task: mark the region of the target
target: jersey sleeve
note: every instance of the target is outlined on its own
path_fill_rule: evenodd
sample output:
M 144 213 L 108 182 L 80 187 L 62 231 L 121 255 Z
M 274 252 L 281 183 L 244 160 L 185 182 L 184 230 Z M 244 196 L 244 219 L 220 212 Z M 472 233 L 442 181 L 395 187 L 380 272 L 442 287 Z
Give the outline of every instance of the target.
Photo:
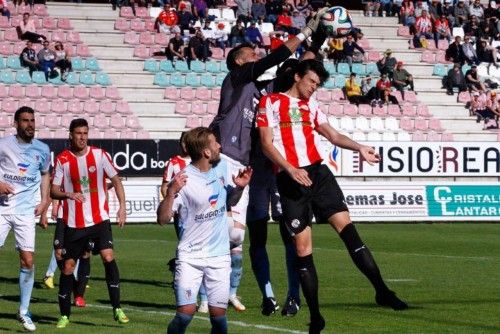
M 43 155 L 42 160 L 40 164 L 40 171 L 43 173 L 47 173 L 49 170 L 51 161 L 50 156 L 50 152 L 49 147 L 45 145 L 43 151 Z
M 54 185 L 61 186 L 63 181 L 64 175 L 64 173 L 63 166 L 58 156 L 58 158 L 56 160 L 55 166 L 53 171 L 52 180 L 52 184 Z
M 106 176 L 111 179 L 112 178 L 118 174 L 118 173 L 112 162 L 111 157 L 107 151 L 102 150 L 102 155 L 103 155 L 101 160 L 104 171 Z
M 323 124 L 328 122 L 327 116 L 323 113 L 319 107 L 319 104 L 314 100 L 310 100 L 310 106 L 311 110 L 314 114 L 314 127 L 316 128 Z
M 270 95 L 266 95 L 261 98 L 259 104 L 259 109 L 257 113 L 256 122 L 256 127 L 275 127 L 274 120 L 274 112 L 277 107 L 276 103 L 280 103 L 278 101 L 274 102 Z
M 171 181 L 175 173 L 174 166 L 172 159 L 169 159 L 166 164 L 163 176 L 163 181 L 167 183 Z

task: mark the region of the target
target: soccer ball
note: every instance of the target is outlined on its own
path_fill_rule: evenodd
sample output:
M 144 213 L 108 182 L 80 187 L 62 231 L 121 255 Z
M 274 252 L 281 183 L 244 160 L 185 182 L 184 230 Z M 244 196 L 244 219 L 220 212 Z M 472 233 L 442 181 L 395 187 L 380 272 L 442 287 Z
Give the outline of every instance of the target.
M 336 6 L 329 8 L 329 9 L 321 18 L 321 24 L 324 28 L 326 32 L 329 36 L 337 38 L 342 37 L 349 35 L 353 27 L 352 19 L 348 12 L 344 7 Z

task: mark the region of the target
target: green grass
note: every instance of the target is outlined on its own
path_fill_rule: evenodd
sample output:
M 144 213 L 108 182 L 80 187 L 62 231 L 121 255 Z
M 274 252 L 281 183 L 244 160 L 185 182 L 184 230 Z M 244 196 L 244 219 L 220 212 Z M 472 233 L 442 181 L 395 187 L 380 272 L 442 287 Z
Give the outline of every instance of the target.
M 399 312 L 377 307 L 374 302 L 374 292 L 368 282 L 353 265 L 340 240 L 327 225 L 320 225 L 313 228 L 315 250 L 314 255 L 320 281 L 320 300 L 322 312 L 327 321 L 326 333 L 500 333 L 500 224 L 468 224 L 358 225 L 358 229 L 365 242 L 371 249 L 389 286 L 410 304 L 410 310 Z M 36 285 L 32 297 L 31 311 L 35 316 L 39 333 L 163 333 L 174 313 L 174 298 L 170 283 L 172 278 L 165 265 L 173 255 L 176 244 L 173 226 L 162 228 L 155 225 L 129 226 L 123 229 L 114 228 L 115 252 L 121 275 L 122 306 L 131 320 L 128 325 L 119 325 L 113 321 L 104 280 L 103 268 L 99 258 L 93 257 L 90 285 L 86 295 L 89 306 L 84 309 L 72 308 L 71 322 L 67 329 L 56 331 L 55 326 L 58 316 L 57 289 L 47 290 L 39 287 L 49 259 L 53 228 L 48 231 L 37 230 Z M 261 325 L 290 331 L 307 332 L 308 310 L 304 306 L 295 318 L 285 318 L 278 314 L 268 317 L 260 316 L 261 296 L 250 268 L 248 255 L 244 259 L 244 274 L 239 294 L 247 308 L 246 312 L 237 314 L 231 309 L 228 314 L 229 333 L 280 333 L 279 331 L 257 327 Z M 0 333 L 22 331 L 14 316 L 18 306 L 18 262 L 11 233 L 5 246 L 0 252 Z M 286 291 L 286 279 L 283 250 L 276 225 L 271 225 L 268 245 L 272 266 L 273 286 L 279 302 L 283 304 Z M 210 326 L 205 315 L 192 320 L 188 333 L 208 333 Z

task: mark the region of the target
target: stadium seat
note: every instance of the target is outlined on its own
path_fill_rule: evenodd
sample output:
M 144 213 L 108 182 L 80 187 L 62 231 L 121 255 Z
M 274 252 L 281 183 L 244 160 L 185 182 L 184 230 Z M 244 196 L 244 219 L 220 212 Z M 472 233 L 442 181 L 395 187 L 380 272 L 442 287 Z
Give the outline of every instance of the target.
M 350 64 L 344 63 L 338 63 L 337 66 L 337 72 L 340 74 L 346 75 L 350 75 L 351 71 L 349 65 Z
M 397 141 L 406 142 L 407 142 L 411 141 L 411 137 L 409 133 L 404 131 L 397 133 Z
M 356 105 L 352 104 L 346 104 L 344 107 L 344 112 L 343 110 L 344 115 L 353 117 L 357 116 L 358 112 L 358 108 Z
M 72 30 L 73 28 L 71 24 L 69 19 L 67 18 L 62 18 L 62 17 L 58 19 L 57 26 L 58 29 L 67 30 Z
M 372 117 L 370 120 L 370 129 L 374 131 L 380 132 L 384 132 L 385 130 L 384 121 L 379 117 Z
M 360 38 L 362 39 L 358 39 L 357 44 L 362 48 L 365 50 L 371 49 L 371 46 L 369 40 L 364 38 Z
M 442 64 L 435 64 L 433 68 L 433 75 L 439 76 L 442 77 L 446 75 L 447 73 L 447 68 Z
M 452 133 L 448 133 L 444 132 L 446 133 L 442 133 L 441 137 L 441 141 L 445 142 L 449 142 L 454 141 L 454 137 Z M 497 139 L 497 141 L 500 141 L 500 134 L 499 132 Z
M 7 113 L 9 114 L 13 114 L 18 108 L 18 101 L 12 98 L 2 99 L 2 110 Z
M 23 86 L 22 86 L 19 84 L 14 84 L 9 87 L 9 96 L 13 98 L 19 99 L 23 97 L 24 95 L 24 91 Z
M 222 18 L 227 21 L 229 21 L 231 22 L 236 20 L 234 12 L 231 8 L 222 8 Z
M 175 69 L 171 61 L 169 60 L 164 60 L 160 61 L 160 71 L 162 71 L 168 73 L 174 73 L 175 71 Z
M 219 87 L 216 87 L 212 88 L 212 99 L 216 100 L 220 100 L 221 94 L 221 88 Z
M 186 61 L 181 61 L 177 60 L 175 63 L 175 70 L 179 72 L 186 73 L 190 72 L 188 65 Z
M 45 78 L 45 73 L 41 71 L 34 71 L 32 75 L 32 79 L 31 79 L 34 84 L 42 85 L 47 83 L 46 76 Z
M 391 116 L 398 117 L 400 117 L 402 113 L 400 108 L 398 105 L 390 104 L 387 108 L 387 114 Z
M 109 86 L 105 88 L 105 97 L 112 100 L 118 100 L 120 99 L 120 95 L 118 90 L 117 88 L 112 86 Z
M 138 118 L 135 116 L 131 116 L 126 118 L 126 127 L 128 128 L 135 129 L 133 130 L 141 129 L 142 127 L 140 123 Z
M 463 91 L 458 94 L 458 102 L 465 103 L 472 101 L 471 100 L 471 96 L 469 92 L 467 91 Z
M 8 128 L 12 126 L 12 122 L 9 116 L 5 113 L 0 113 L 0 129 L 3 129 Z
M 19 56 L 11 55 L 13 56 L 9 56 L 6 61 L 6 67 L 17 70 L 24 68 L 21 65 Z
M 143 129 L 139 129 L 141 130 L 138 130 L 136 135 L 136 139 L 150 139 L 150 135 L 148 131 Z
M 87 86 L 94 85 L 95 83 L 94 77 L 92 73 L 89 71 L 87 70 L 80 73 L 80 77 L 79 79 L 80 83 Z M 71 75 L 71 72 L 70 73 Z M 69 75 L 68 76 L 69 78 Z
M 94 115 L 99 114 L 99 105 L 95 100 L 91 99 L 84 101 L 84 110 L 86 113 Z
M 346 79 L 343 75 L 339 75 L 335 76 L 335 87 L 338 88 L 342 89 L 345 85 Z
M 189 115 L 190 113 L 190 106 L 187 102 L 183 101 L 177 101 L 175 105 L 175 113 L 178 114 L 185 115 Z
M 48 16 L 49 14 L 48 12 L 45 4 L 34 4 L 33 9 L 33 14 L 37 16 Z
M 124 43 L 127 44 L 136 45 L 140 44 L 139 38 L 139 34 L 133 31 L 127 31 L 124 36 Z
M 410 31 L 408 26 L 399 26 L 397 31 L 397 35 L 400 36 L 406 37 L 410 37 Z
M 358 111 L 359 115 L 370 117 L 372 114 L 372 108 L 370 105 L 366 104 L 360 104 L 358 107 Z
M 102 139 L 102 133 L 100 129 L 92 128 L 91 128 L 88 133 L 89 139 Z
M 4 86 L 6 85 L 0 83 L 0 98 L 4 98 L 8 96 L 8 90 L 7 86 Z
M 133 13 L 132 8 L 127 6 L 124 6 L 120 8 L 120 17 L 127 18 L 133 18 L 135 17 Z
M 144 20 L 137 18 L 130 20 L 130 29 L 134 31 L 141 32 L 147 31 L 146 30 Z
M 90 51 L 88 47 L 89 46 L 87 46 L 83 44 L 78 44 L 76 48 L 76 54 L 81 57 L 90 57 L 91 55 Z
M 423 104 L 419 104 L 418 106 L 417 104 L 417 115 L 423 117 L 429 117 L 430 115 L 427 105 Z
M 181 74 L 178 73 L 174 73 L 170 75 L 170 83 L 174 86 L 178 87 L 182 87 L 186 85 L 185 81 L 185 77 Z
M 375 75 L 379 75 L 378 67 L 377 67 L 376 63 L 372 62 L 366 64 L 366 74 Z
M 219 105 L 219 101 L 209 101 L 207 104 L 207 114 L 216 115 L 218 111 Z
M 146 31 L 152 32 L 156 32 L 157 31 L 155 27 L 155 23 L 154 20 L 146 20 L 145 23 L 145 27 Z
M 108 86 L 112 85 L 111 80 L 108 74 L 104 72 L 97 72 L 95 78 L 95 83 L 102 86 Z
M 114 125 L 109 123 L 111 122 L 110 121 L 108 117 L 103 114 L 98 112 L 98 108 L 97 111 L 95 113 L 93 112 L 90 114 L 94 114 L 93 121 L 93 127 L 99 129 L 107 129 L 109 126 L 114 127 Z M 122 126 L 123 128 L 123 123 Z
M 41 96 L 48 99 L 55 99 L 57 96 L 57 88 L 52 85 L 44 85 L 46 86 L 42 86 L 41 92 Z
M 151 32 L 147 31 L 144 31 L 139 34 L 139 43 L 142 45 L 149 45 L 147 46 L 153 45 L 155 44 L 154 37 L 154 36 Z
M 80 114 L 83 110 L 83 105 L 81 101 L 77 99 L 73 99 L 69 101 L 68 102 L 67 107 L 69 112 L 73 114 Z M 66 116 L 70 118 L 70 121 L 73 117 L 73 115 L 69 114 L 65 114 L 67 115 L 63 115 L 63 117 Z M 68 125 L 69 127 L 69 122 Z
M 206 127 L 208 127 L 212 122 L 214 118 L 214 115 L 203 115 L 205 116 L 201 117 L 201 126 Z
M 75 71 L 81 71 L 85 70 L 85 60 L 79 57 L 72 57 L 71 60 L 72 70 Z
M 51 103 L 51 110 L 53 113 L 60 114 L 64 114 L 67 110 L 64 100 L 59 98 L 60 99 L 52 100 Z
M 164 94 L 164 98 L 170 100 L 175 101 L 179 99 L 179 96 L 180 94 L 178 89 L 174 87 L 167 87 L 165 90 Z
M 38 138 L 44 139 L 48 139 L 52 138 L 52 131 L 51 133 L 50 129 L 44 128 L 38 128 L 36 136 Z
M 4 58 L 2 57 L 0 57 L 0 70 L 3 69 L 4 69 L 8 66 L 6 66 L 6 62 Z
M 370 62 L 377 62 L 381 57 L 378 51 L 367 51 L 368 55 L 366 60 Z
M 335 85 L 335 81 L 334 77 L 329 77 L 325 82 L 322 87 L 328 90 L 334 89 L 336 87 Z
M 362 131 L 366 131 L 365 132 L 370 130 L 370 127 L 369 122 L 367 118 L 363 116 L 357 116 L 355 120 L 355 128 Z
M 168 46 L 169 41 L 169 37 L 166 34 L 162 33 L 156 33 L 154 38 L 156 46 L 157 45 L 164 46 L 164 47 Z
M 319 89 L 316 93 L 316 99 L 319 101 L 323 102 L 327 102 L 331 101 L 331 93 L 329 90 L 323 89 Z
M 16 82 L 22 84 L 30 84 L 32 81 L 29 73 L 30 72 L 23 70 L 16 72 Z M 6 83 L 8 83 L 9 82 L 3 81 Z
M 46 98 L 43 98 L 35 100 L 35 108 L 36 112 L 43 114 L 47 114 L 50 113 L 50 106 Z
M 328 114 L 334 116 L 342 116 L 344 115 L 343 110 L 343 105 L 335 103 L 331 104 L 330 103 L 328 110 Z
M 127 115 L 125 114 L 130 114 L 132 113 L 129 106 L 127 101 L 123 100 L 118 100 L 116 103 L 116 112 L 122 114 Z
M 211 88 L 216 86 L 216 80 L 215 78 L 212 74 L 208 73 L 203 73 L 200 78 L 200 82 L 201 86 L 208 87 L 206 88 Z
M 194 73 L 187 73 L 185 77 L 185 81 L 187 86 L 195 87 L 199 87 L 201 86 L 200 77 L 198 74 Z
M 89 98 L 89 92 L 87 88 L 85 86 L 81 85 L 78 85 L 74 87 L 73 93 L 74 97 L 79 99 L 81 100 L 85 100 Z
M 63 85 L 57 88 L 57 96 L 60 98 L 65 99 L 67 100 L 72 98 L 73 96 L 72 88 L 68 85 Z
M 435 131 L 440 132 L 444 130 L 442 127 L 440 120 L 437 118 L 430 118 L 428 125 L 428 128 Z
M 136 7 L 136 16 L 139 18 L 149 18 L 149 14 L 148 9 L 147 7 Z
M 438 40 L 438 49 L 441 50 L 446 51 L 449 46 L 449 44 L 447 40 L 445 39 L 440 39 L 442 40 Z
M 74 72 L 69 72 L 66 78 L 65 82 L 70 85 L 72 86 L 80 84 L 79 77 L 78 73 Z
M 206 66 L 206 71 L 210 73 L 218 73 L 221 71 L 220 68 L 220 63 L 216 61 L 209 61 L 205 64 Z
M 412 103 L 418 102 L 417 101 L 416 95 L 414 91 L 405 91 L 404 97 L 404 101 Z
M 19 41 L 18 35 L 16 30 L 15 28 L 11 28 L 4 31 L 4 40 L 6 41 L 15 42 Z
M 427 137 L 426 140 L 432 142 L 441 141 L 442 139 L 441 133 L 435 132 L 436 131 L 431 131 L 427 133 Z
M 328 122 L 330 126 L 337 130 L 338 129 L 340 129 L 339 121 L 337 117 L 333 116 L 329 116 L 328 118 Z
M 198 115 L 202 115 L 206 114 L 205 110 L 204 109 L 204 105 L 202 101 L 193 101 L 191 104 L 191 113 Z
M 394 132 L 384 131 L 383 133 L 382 131 L 382 136 L 381 140 L 384 141 L 396 141 L 396 134 Z
M 226 73 L 228 73 L 227 63 L 224 61 L 222 62 L 220 62 L 220 66 L 221 72 Z
M 9 18 L 5 16 L 0 16 L 0 28 L 5 29 L 10 28 L 11 26 L 9 20 Z
M 158 62 L 154 59 L 146 59 L 144 63 L 144 70 L 150 72 L 155 73 L 159 71 Z
M 77 44 L 81 44 L 82 42 L 80 38 L 80 36 L 78 32 L 76 31 L 69 31 L 68 33 L 67 31 L 66 40 L 70 43 Z
M 205 87 L 201 87 L 196 90 L 196 99 L 203 101 L 209 101 L 211 98 L 211 91 Z M 202 84 L 203 86 L 203 83 Z
M 129 21 L 123 18 L 118 18 L 115 22 L 114 28 L 117 30 L 124 31 L 129 31 L 130 27 L 130 25 Z
M 0 54 L 7 55 L 12 55 L 13 53 L 13 45 L 8 42 L 0 42 Z
M 184 100 L 190 101 L 195 100 L 195 90 L 191 87 L 184 87 L 180 89 L 180 97 L 183 101 Z
M 414 127 L 416 130 L 425 131 L 428 129 L 428 124 L 426 119 L 422 117 L 418 117 L 414 119 Z
M 186 128 L 190 129 L 195 128 L 201 126 L 200 117 L 196 115 L 191 115 L 186 118 Z
M 412 117 L 416 115 L 416 111 L 412 104 L 406 103 L 404 103 L 402 107 L 402 115 L 405 116 Z
M 125 128 L 125 122 L 123 117 L 119 114 L 112 114 L 110 118 L 110 126 L 114 128 L 119 129 Z
M 427 136 L 421 131 L 416 131 L 411 134 L 411 140 L 414 141 L 418 141 L 423 142 L 427 141 Z
M 66 36 L 65 32 L 61 30 L 57 30 L 57 31 L 52 32 L 51 37 L 51 41 L 54 42 L 65 42 L 66 40 Z
M 149 49 L 146 47 L 141 45 L 134 47 L 134 57 L 145 59 L 150 57 Z
M 27 97 L 34 98 L 38 98 L 41 96 L 40 89 L 38 86 L 34 85 L 27 85 L 25 88 L 25 96 Z M 3 97 L 1 93 L 0 94 L 0 97 Z M 1 92 L 1 85 L 0 87 L 0 92 Z
M 364 76 L 367 74 L 365 65 L 360 63 L 353 63 L 352 66 L 352 72 L 353 72 L 360 76 Z
M 337 73 L 335 65 L 333 62 L 328 61 L 323 63 L 325 68 L 331 76 L 335 75 Z
M 340 123 L 339 124 L 341 129 L 345 131 L 350 132 L 354 131 L 355 127 L 353 119 L 350 117 L 345 116 L 340 119 Z
M 155 86 L 156 85 L 157 85 L 161 87 L 167 87 L 170 83 L 169 76 L 166 74 L 162 72 L 160 72 L 155 74 L 153 82 Z
M 53 138 L 58 139 L 68 139 L 68 131 L 66 129 L 60 128 L 58 129 L 56 129 L 53 133 Z
M 202 73 L 206 71 L 205 68 L 205 63 L 201 61 L 197 60 L 193 60 L 191 63 L 191 71 L 198 73 Z
M 384 107 L 376 106 L 372 108 L 372 111 L 373 115 L 378 116 L 382 116 L 382 117 L 387 115 L 387 109 Z
M 226 74 L 224 73 L 220 73 L 216 75 L 216 86 L 222 86 L 222 84 L 226 76 Z
M 367 134 L 367 141 L 374 142 L 378 141 L 382 141 L 382 137 L 380 133 L 376 131 L 369 131 Z
M 395 90 L 391 92 L 391 95 L 395 97 L 399 103 L 402 103 L 403 101 L 403 99 L 400 91 L 396 90 Z
M 100 67 L 97 59 L 93 57 L 89 57 L 91 58 L 87 58 L 85 64 L 86 69 L 90 71 L 101 71 L 101 69 Z
M 116 130 L 118 129 L 110 128 L 106 128 L 102 133 L 102 138 L 105 139 L 120 139 L 121 137 L 121 131 Z
M 413 120 L 407 117 L 403 117 L 402 119 L 401 117 L 400 123 L 399 125 L 402 130 L 408 131 L 412 131 L 415 129 L 413 124 Z
M 100 86 L 91 86 L 89 89 L 89 97 L 97 100 L 101 100 L 105 98 L 105 88 Z

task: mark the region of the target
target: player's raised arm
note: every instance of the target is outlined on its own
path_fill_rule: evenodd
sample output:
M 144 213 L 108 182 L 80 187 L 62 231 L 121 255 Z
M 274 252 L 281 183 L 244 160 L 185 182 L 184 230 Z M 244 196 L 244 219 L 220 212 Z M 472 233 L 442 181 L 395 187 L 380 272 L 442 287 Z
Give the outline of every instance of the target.
M 157 223 L 161 225 L 167 224 L 172 218 L 174 214 L 173 210 L 174 202 L 176 198 L 177 194 L 187 182 L 187 176 L 183 170 L 174 176 L 167 189 L 166 196 L 160 204 L 157 211 Z

